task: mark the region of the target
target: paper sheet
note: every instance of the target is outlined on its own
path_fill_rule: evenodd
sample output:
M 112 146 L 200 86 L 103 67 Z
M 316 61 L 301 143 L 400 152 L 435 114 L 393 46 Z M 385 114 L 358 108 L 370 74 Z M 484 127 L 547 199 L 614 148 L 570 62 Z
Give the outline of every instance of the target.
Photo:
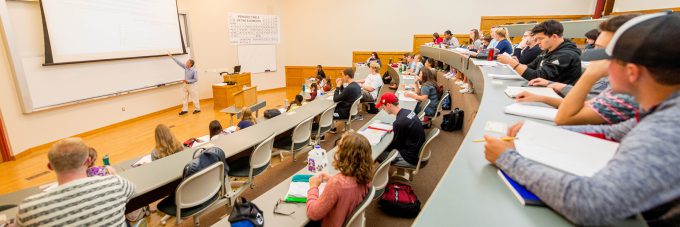
M 519 75 L 514 74 L 490 74 L 492 73 L 488 74 L 492 79 L 509 80 L 524 80 L 524 78 Z
M 357 132 L 367 138 L 369 142 L 372 146 L 377 145 L 387 133 L 386 131 L 379 130 L 367 128 L 364 130 Z
M 538 123 L 530 121 L 526 121 L 517 136 L 519 138 L 514 142 L 518 153 L 527 158 L 566 172 L 581 176 L 591 177 L 605 166 L 612 159 L 618 148 L 618 143 L 605 140 L 574 132 L 557 127 Z
M 515 115 L 544 120 L 550 121 L 554 121 L 557 113 L 557 109 L 545 107 L 526 105 L 519 103 L 513 103 L 513 104 L 506 106 L 504 110 L 505 113 Z
M 135 167 L 137 167 L 147 163 L 153 162 L 152 161 L 151 155 L 145 155 L 145 156 L 139 159 L 139 160 L 130 166 Z
M 544 87 L 526 87 L 508 86 L 505 91 L 506 95 L 507 95 L 512 98 L 514 98 L 520 93 L 524 91 L 531 92 L 531 93 L 544 96 L 561 99 L 562 97 L 557 94 L 552 88 Z
M 495 61 L 478 60 L 473 60 L 473 63 L 477 66 L 495 66 L 499 64 Z
M 287 193 L 288 196 L 298 198 L 305 198 L 307 197 L 307 193 L 310 187 L 309 182 L 291 182 L 289 189 Z M 322 183 L 319 187 L 319 197 L 322 194 L 325 187 L 326 183 Z

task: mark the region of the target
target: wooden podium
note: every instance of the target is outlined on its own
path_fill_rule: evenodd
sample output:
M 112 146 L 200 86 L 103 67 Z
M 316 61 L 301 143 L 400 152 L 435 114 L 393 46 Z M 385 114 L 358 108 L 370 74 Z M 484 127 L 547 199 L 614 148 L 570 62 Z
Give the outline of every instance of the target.
M 243 90 L 243 86 L 250 87 L 251 85 L 251 75 L 248 71 L 243 73 L 234 75 L 224 75 L 223 77 L 224 81 L 233 81 L 237 82 L 233 85 L 229 85 L 225 83 L 213 84 L 212 87 L 213 91 L 214 109 L 221 110 L 230 106 L 235 105 L 234 93 L 239 92 Z

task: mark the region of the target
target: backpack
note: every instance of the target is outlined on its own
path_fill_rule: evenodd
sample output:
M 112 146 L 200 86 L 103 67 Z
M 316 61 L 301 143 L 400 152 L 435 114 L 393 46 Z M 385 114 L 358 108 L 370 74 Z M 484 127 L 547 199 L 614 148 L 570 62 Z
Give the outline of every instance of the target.
M 442 110 L 451 110 L 451 97 L 450 95 L 446 97 L 442 102 Z
M 277 116 L 281 114 L 281 112 L 277 109 L 269 109 L 264 111 L 264 116 L 266 119 L 270 119 Z
M 264 218 L 263 213 L 255 204 L 247 200 L 241 196 L 235 203 L 228 220 L 231 224 L 231 226 L 253 226 L 260 227 L 264 226 Z
M 385 191 L 382 195 L 379 202 L 379 208 L 389 215 L 394 216 L 408 218 L 413 218 L 417 216 L 421 208 L 420 207 L 421 204 L 413 190 L 409 185 L 401 183 L 396 182 L 394 183 L 390 183 L 386 186 Z
M 459 108 L 455 108 L 453 111 L 448 114 L 444 115 L 442 120 L 441 129 L 445 131 L 453 131 L 462 129 L 464 117 L 464 111 L 460 110 Z

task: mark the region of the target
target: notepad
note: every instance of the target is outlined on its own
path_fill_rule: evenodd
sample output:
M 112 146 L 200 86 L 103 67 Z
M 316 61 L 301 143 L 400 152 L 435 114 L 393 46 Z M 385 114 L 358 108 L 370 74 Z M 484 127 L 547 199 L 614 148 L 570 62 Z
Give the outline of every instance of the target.
M 367 139 L 372 146 L 377 145 L 388 132 L 384 130 L 373 129 L 371 128 L 367 128 L 365 129 L 358 132 L 358 133 L 362 135 L 367 138 Z
M 608 162 L 612 159 L 618 148 L 619 144 L 611 141 L 601 139 L 553 126 L 538 123 L 530 121 L 526 121 L 516 136 L 523 139 L 516 140 L 515 144 L 517 152 L 524 157 L 565 172 L 581 176 L 590 177 L 605 167 Z
M 310 187 L 309 182 L 309 178 L 313 176 L 308 174 L 297 174 L 292 177 L 291 183 L 284 199 L 286 202 L 305 203 L 307 200 L 307 193 Z M 319 187 L 319 197 L 323 192 L 324 187 L 325 189 L 325 183 L 322 183 Z
M 393 129 L 393 125 L 387 123 L 377 122 L 373 122 L 367 127 L 370 129 L 380 130 L 382 131 L 391 132 Z
M 515 74 L 490 74 L 492 73 L 488 74 L 492 79 L 507 80 L 524 80 L 524 78 L 519 75 Z
M 523 205 L 546 206 L 540 199 L 540 198 L 524 187 L 505 174 L 502 170 L 498 169 L 497 173 L 501 179 L 515 196 L 519 201 Z
M 152 160 L 151 155 L 145 155 L 136 162 L 130 166 L 135 167 L 137 167 L 142 165 L 145 164 L 152 162 Z
M 495 66 L 499 64 L 495 61 L 478 60 L 473 60 L 474 65 L 479 66 Z
M 512 98 L 514 98 L 520 93 L 525 91 L 530 92 L 534 94 L 550 97 L 555 98 L 561 98 L 559 99 L 563 98 L 557 94 L 552 88 L 544 87 L 526 87 L 508 86 L 505 91 L 506 95 L 507 95 Z
M 557 114 L 557 109 L 546 107 L 535 106 L 527 105 L 519 103 L 514 103 L 509 105 L 504 108 L 504 113 L 508 114 L 538 119 L 550 121 L 554 121 Z

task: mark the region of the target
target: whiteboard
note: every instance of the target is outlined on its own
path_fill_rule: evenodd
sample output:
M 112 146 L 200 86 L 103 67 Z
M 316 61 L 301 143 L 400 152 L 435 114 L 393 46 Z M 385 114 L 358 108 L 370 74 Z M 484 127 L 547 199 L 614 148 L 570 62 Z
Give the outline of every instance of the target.
M 279 16 L 275 15 L 231 13 L 229 13 L 229 23 L 230 44 L 235 45 L 270 44 L 276 44 L 280 43 L 280 20 Z
M 241 65 L 241 72 L 261 73 L 269 71 L 271 72 L 276 71 L 276 49 L 275 45 L 239 45 L 238 48 L 238 53 L 239 65 Z
M 0 9 L 3 26 L 8 44 L 8 50 L 12 57 L 11 62 L 14 66 L 15 79 L 22 103 L 23 111 L 27 113 L 69 104 L 73 104 L 124 93 L 133 90 L 146 89 L 183 80 L 184 75 L 183 70 L 167 57 L 146 58 L 112 61 L 50 66 L 42 66 L 44 59 L 44 46 L 41 14 L 38 2 L 22 1 L 3 1 L 0 5 L 7 10 Z M 185 55 L 177 57 L 184 62 L 189 56 Z

